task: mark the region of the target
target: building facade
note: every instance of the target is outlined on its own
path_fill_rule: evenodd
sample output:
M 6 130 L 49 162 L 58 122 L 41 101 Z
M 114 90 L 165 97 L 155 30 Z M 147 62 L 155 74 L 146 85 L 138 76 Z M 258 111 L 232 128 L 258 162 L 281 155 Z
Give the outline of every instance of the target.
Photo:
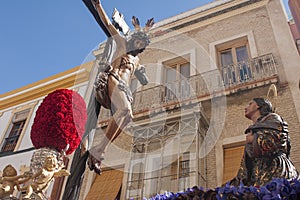
M 299 54 L 300 54 L 300 31 L 299 33 L 294 20 L 290 20 L 292 21 L 289 21 L 289 23 L 291 31 L 295 44 L 295 45 L 297 49 Z
M 293 38 L 294 38 L 295 45 L 298 50 L 298 51 L 300 55 L 300 2 L 298 1 L 293 0 L 289 0 L 288 5 L 289 3 L 289 7 L 291 11 L 291 13 L 293 18 L 291 19 L 289 23 Z
M 289 0 L 288 3 L 292 16 L 295 22 L 296 27 L 299 33 L 300 31 L 300 2 L 296 0 Z
M 17 171 L 19 175 L 29 170 L 32 156 L 35 151 L 30 138 L 30 133 L 37 109 L 45 97 L 47 95 L 55 90 L 64 88 L 73 90 L 79 93 L 83 97 L 85 96 L 88 88 L 90 71 L 93 64 L 90 62 L 50 77 L 37 82 L 0 95 L 0 149 L 1 147 L 0 156 L 0 165 L 1 175 L 5 166 L 11 164 Z M 46 194 L 53 199 L 60 199 L 61 194 L 64 183 L 64 178 L 54 180 Z M 68 156 L 67 160 L 72 161 L 72 156 Z M 15 192 L 15 194 L 18 198 L 21 195 Z
M 235 176 L 243 153 L 243 145 L 245 141 L 244 130 L 252 123 L 244 115 L 244 108 L 253 97 L 266 97 L 270 85 L 275 84 L 279 90 L 275 109 L 289 123 L 290 135 L 292 142 L 292 159 L 297 167 L 300 168 L 300 158 L 297 154 L 299 141 L 296 136 L 299 132 L 299 103 L 298 82 L 299 78 L 295 74 L 300 62 L 281 3 L 275 0 L 219 0 L 157 23 L 152 30 L 151 44 L 141 55 L 141 61 L 145 66 L 151 82 L 146 86 L 142 86 L 133 78 L 131 88 L 134 92 L 134 120 L 119 138 L 110 146 L 105 155 L 103 175 L 98 176 L 87 170 L 81 193 L 81 199 L 95 199 L 120 197 L 120 199 L 139 199 L 168 191 L 178 192 L 195 185 L 211 188 L 219 186 Z M 101 140 L 111 114 L 106 110 L 102 110 L 95 136 L 94 145 Z M 107 179 L 115 176 L 119 178 Z
M 288 122 L 292 146 L 291 157 L 296 167 L 300 170 L 300 155 L 296 153 L 300 150 L 298 133 L 300 129 L 300 98 L 298 86 L 299 77 L 296 72 L 299 67 L 300 59 L 292 38 L 290 29 L 281 4 L 278 0 L 219 0 L 156 23 L 150 32 L 151 36 L 151 45 L 139 56 L 150 80 L 147 86 L 141 86 L 135 78 L 130 81 L 134 97 L 133 107 L 134 119 L 118 138 L 107 149 L 103 163 L 103 172 L 100 176 L 86 169 L 80 193 L 80 199 L 94 200 L 99 199 L 140 199 L 168 191 L 179 192 L 196 185 L 206 188 L 214 188 L 221 185 L 235 176 L 242 157 L 245 140 L 244 132 L 251 122 L 244 117 L 244 108 L 253 97 L 266 97 L 270 84 L 276 84 L 278 91 L 276 111 Z M 77 90 L 89 103 L 99 61 L 104 49 L 103 43 L 95 53 L 95 61 L 31 86 L 1 96 L 1 115 L 0 119 L 2 139 L 2 150 L 8 148 L 15 153 L 3 153 L 1 164 L 2 170 L 5 162 L 14 162 L 18 169 L 28 166 L 32 152 L 29 135 L 35 112 L 43 97 L 55 88 L 71 88 Z M 97 145 L 103 137 L 108 121 L 111 116 L 109 110 L 101 109 L 94 137 L 93 145 Z M 13 130 L 19 134 L 15 147 L 6 147 L 6 141 L 15 139 L 9 134 Z M 63 182 L 52 187 L 62 188 L 60 192 L 52 194 L 54 199 L 60 199 L 64 186 Z M 72 156 L 70 156 L 68 167 L 72 165 Z M 44 86 L 41 90 L 43 84 L 49 85 L 49 91 Z M 70 75 L 79 74 L 80 79 Z M 61 79 L 66 81 L 59 84 Z

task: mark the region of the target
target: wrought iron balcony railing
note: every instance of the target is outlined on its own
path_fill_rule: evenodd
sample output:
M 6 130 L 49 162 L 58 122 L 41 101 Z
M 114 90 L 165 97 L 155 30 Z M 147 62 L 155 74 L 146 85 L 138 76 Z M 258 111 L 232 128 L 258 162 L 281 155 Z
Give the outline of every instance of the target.
M 222 67 L 222 70 L 214 70 L 192 76 L 188 78 L 179 80 L 175 82 L 157 86 L 140 91 L 134 92 L 134 99 L 133 108 L 135 112 L 165 104 L 175 102 L 179 102 L 190 99 L 197 98 L 214 93 L 214 92 L 226 90 L 235 87 L 243 86 L 244 84 L 262 80 L 271 76 L 277 75 L 276 63 L 272 54 L 268 54 L 258 57 L 232 65 Z
M 272 76 L 272 75 L 276 74 L 276 68 L 274 59 L 271 53 L 266 55 L 262 56 L 249 60 L 240 62 L 235 65 L 231 65 L 225 66 L 222 67 L 222 74 L 223 80 L 225 87 L 231 86 L 233 85 L 237 85 L 244 82 L 247 82 L 255 80 L 259 80 L 260 78 Z
M 140 91 L 134 92 L 134 97 L 133 108 L 134 114 L 146 110 L 159 108 L 163 106 L 170 105 L 187 101 L 197 100 L 198 98 L 205 97 L 209 98 L 210 95 L 218 92 L 227 91 L 233 92 L 238 88 L 246 87 L 246 85 L 253 83 L 262 82 L 267 79 L 274 77 L 276 77 L 277 73 L 276 63 L 272 54 L 268 54 L 238 63 L 234 65 L 224 66 L 221 67 L 222 70 L 217 69 L 199 74 L 170 83 L 149 88 Z M 109 111 L 107 110 L 102 111 L 101 117 L 104 121 L 111 116 Z

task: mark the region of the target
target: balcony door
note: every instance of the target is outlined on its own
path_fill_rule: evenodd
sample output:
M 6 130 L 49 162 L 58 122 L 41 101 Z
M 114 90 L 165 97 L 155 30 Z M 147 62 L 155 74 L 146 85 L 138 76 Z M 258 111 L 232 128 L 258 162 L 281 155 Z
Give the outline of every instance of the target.
M 222 44 L 217 47 L 219 57 L 219 61 L 220 69 L 222 73 L 224 85 L 230 85 L 234 84 L 248 80 L 252 76 L 251 73 L 249 61 L 249 56 L 248 43 L 246 39 L 242 38 L 237 40 L 232 41 Z
M 184 59 L 180 59 L 174 61 L 170 63 L 164 63 L 165 67 L 165 98 L 167 101 L 171 101 L 183 99 L 189 97 L 190 91 L 190 87 L 188 81 L 190 80 L 188 80 L 190 76 L 190 63 L 188 62 Z

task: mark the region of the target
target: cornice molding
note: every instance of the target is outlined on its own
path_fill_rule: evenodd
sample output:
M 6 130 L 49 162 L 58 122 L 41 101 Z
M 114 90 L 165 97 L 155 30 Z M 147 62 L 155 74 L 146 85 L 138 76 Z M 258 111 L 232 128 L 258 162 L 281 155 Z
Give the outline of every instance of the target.
M 89 80 L 89 73 L 93 65 L 93 61 L 91 61 L 82 65 L 63 72 L 49 77 L 39 81 L 17 89 L 0 95 L 0 110 L 12 107 L 23 103 L 29 101 L 45 96 L 51 92 L 57 89 L 64 88 L 69 88 L 73 86 L 84 82 Z
M 265 0 L 241 0 L 239 1 L 233 1 L 227 4 L 222 5 L 220 8 L 216 7 L 211 10 L 209 14 L 208 12 L 202 14 L 202 16 L 198 17 L 194 18 L 196 19 L 191 19 L 179 25 L 177 25 L 169 29 L 173 30 L 177 30 L 190 25 L 206 20 L 234 11 L 243 8 L 247 7 L 255 3 L 262 2 Z
M 250 11 L 266 5 L 270 0 L 235 0 L 220 5 L 185 17 L 181 19 L 175 20 L 167 24 L 160 26 L 156 27 L 151 30 L 151 42 L 158 42 L 177 35 L 180 33 L 184 33 L 219 21 L 236 15 Z

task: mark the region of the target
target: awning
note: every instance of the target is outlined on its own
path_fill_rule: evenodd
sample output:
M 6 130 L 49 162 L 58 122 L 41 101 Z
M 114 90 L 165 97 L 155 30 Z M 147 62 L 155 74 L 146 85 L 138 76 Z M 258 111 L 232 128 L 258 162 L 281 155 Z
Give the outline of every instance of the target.
M 123 171 L 119 170 L 110 170 L 108 171 L 103 171 L 101 175 L 97 175 L 97 176 L 94 181 L 88 194 L 86 200 L 115 200 L 120 190 L 123 178 Z

